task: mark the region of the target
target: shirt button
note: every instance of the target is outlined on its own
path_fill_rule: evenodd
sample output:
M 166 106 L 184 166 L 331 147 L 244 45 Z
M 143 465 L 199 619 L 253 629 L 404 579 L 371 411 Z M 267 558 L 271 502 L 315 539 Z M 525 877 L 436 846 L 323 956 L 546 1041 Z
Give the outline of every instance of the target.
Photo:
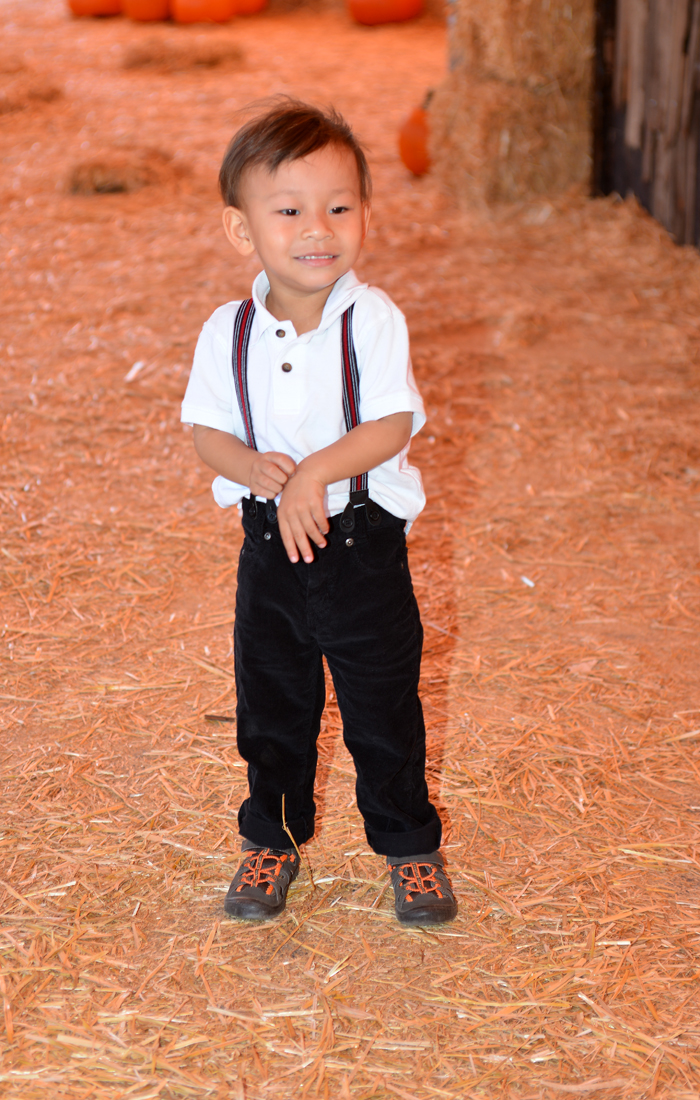
M 281 368 L 283 372 L 288 373 L 292 371 L 292 364 L 287 362 L 283 363 Z
M 285 330 L 281 329 L 277 329 L 279 330 L 276 330 L 276 336 L 280 338 L 285 338 L 286 334 Z

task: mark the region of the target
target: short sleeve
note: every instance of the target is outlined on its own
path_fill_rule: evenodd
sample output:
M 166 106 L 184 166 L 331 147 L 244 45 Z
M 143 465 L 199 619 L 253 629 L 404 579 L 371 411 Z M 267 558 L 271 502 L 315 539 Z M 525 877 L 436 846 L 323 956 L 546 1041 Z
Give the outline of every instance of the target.
M 230 355 L 232 332 L 232 305 L 220 307 L 203 326 L 196 346 L 192 368 L 181 409 L 181 422 L 205 426 L 240 436 L 239 426 L 234 411 L 234 391 Z M 226 331 L 231 328 L 231 337 L 226 340 Z
M 410 359 L 408 330 L 403 314 L 383 292 L 375 288 L 369 288 L 356 303 L 353 329 L 360 376 L 360 421 L 376 420 L 398 412 L 411 412 L 413 416 L 412 436 L 425 425 L 426 417 L 423 402 L 416 385 Z

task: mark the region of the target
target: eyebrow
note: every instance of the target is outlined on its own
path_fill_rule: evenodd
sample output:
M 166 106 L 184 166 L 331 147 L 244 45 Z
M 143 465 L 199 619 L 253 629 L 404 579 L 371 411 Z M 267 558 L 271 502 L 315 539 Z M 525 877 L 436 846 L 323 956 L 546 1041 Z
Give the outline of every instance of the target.
M 290 188 L 288 189 L 280 189 L 269 194 L 266 197 L 270 199 L 276 199 L 283 196 L 296 196 L 304 193 L 303 189 L 296 189 Z M 333 189 L 329 194 L 332 196 L 353 192 L 353 188 L 351 184 L 343 187 Z

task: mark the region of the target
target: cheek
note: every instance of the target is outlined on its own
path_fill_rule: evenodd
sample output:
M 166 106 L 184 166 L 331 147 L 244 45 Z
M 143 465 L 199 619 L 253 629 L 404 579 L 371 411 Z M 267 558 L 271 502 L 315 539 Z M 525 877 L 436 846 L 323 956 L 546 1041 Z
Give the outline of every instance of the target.
M 362 245 L 365 233 L 364 220 L 361 217 L 346 226 L 344 235 L 347 246 L 353 248 L 360 249 Z
M 267 226 L 258 234 L 256 239 L 257 249 L 260 255 L 279 256 L 287 252 L 294 238 L 293 230 L 285 223 Z
M 271 229 L 269 238 L 271 245 L 279 250 L 283 250 L 289 247 L 290 243 L 294 241 L 296 237 L 296 223 L 294 219 L 290 218 L 279 222 Z

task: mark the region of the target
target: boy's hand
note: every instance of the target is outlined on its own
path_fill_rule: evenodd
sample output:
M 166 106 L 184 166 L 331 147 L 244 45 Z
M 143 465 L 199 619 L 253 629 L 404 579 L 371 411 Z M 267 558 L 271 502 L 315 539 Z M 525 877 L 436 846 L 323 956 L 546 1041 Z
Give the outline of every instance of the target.
M 272 452 L 253 452 L 253 456 L 249 478 L 249 486 L 252 496 L 273 499 L 280 493 L 296 470 L 296 464 L 292 458 L 284 453 Z
M 233 434 L 206 426 L 194 424 L 194 445 L 199 457 L 218 474 L 241 485 L 248 486 L 253 497 L 273 499 L 280 493 L 296 469 L 296 463 L 289 455 L 277 452 L 260 453 L 251 449 Z
M 326 540 L 324 536 L 330 529 L 324 508 L 325 484 L 298 467 L 296 474 L 289 479 L 283 491 L 277 513 L 281 537 L 291 562 L 296 563 L 301 555 L 306 563 L 313 563 L 314 555 L 309 539 L 321 548 L 326 546 Z

